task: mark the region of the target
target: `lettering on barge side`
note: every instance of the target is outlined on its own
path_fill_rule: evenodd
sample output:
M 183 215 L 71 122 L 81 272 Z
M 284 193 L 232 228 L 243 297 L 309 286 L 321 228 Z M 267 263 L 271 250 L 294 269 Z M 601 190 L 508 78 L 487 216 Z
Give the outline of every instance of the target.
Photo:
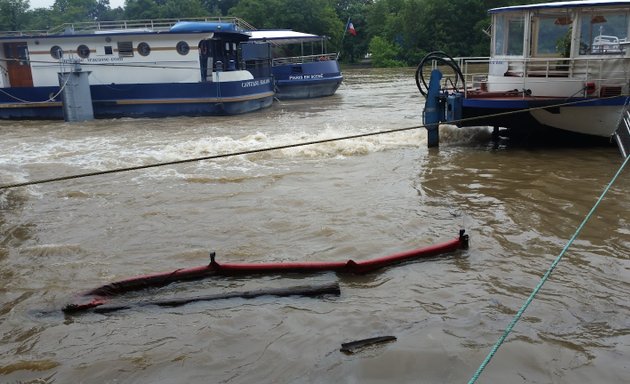
M 308 75 L 291 75 L 289 76 L 289 80 L 300 80 L 319 79 L 324 78 L 324 75 L 322 74 L 314 74 L 310 75 L 306 74 Z
M 271 80 L 272 79 L 263 79 L 261 80 L 256 80 L 243 82 L 242 85 L 243 88 L 255 87 L 257 86 L 266 85 L 270 84 Z
M 63 63 L 72 64 L 78 61 L 80 63 L 102 63 L 119 62 L 123 62 L 125 58 L 121 57 L 97 57 L 95 58 L 79 58 L 78 60 L 74 58 L 72 59 L 67 59 L 65 58 L 61 59 L 62 64 Z

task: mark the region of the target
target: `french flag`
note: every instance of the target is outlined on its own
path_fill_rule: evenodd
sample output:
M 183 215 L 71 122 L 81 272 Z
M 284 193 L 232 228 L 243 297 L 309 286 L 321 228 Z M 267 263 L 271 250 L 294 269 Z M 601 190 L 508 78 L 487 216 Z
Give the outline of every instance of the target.
M 347 28 L 347 30 L 351 35 L 356 36 L 357 34 L 357 33 L 354 27 L 352 22 L 349 22 Z

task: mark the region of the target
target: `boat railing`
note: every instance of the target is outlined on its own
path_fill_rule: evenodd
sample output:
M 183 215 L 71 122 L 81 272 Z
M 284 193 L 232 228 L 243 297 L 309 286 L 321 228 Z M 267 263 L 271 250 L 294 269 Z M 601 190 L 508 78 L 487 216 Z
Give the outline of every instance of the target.
M 592 83 L 598 86 L 621 87 L 627 86 L 630 81 L 630 73 L 626 70 L 630 65 L 630 57 L 620 57 L 613 60 L 609 57 L 602 58 L 582 57 L 572 59 L 559 57 L 553 58 L 512 58 L 464 57 L 455 59 L 462 71 L 464 77 L 467 90 L 474 89 L 483 89 L 489 73 L 495 76 L 501 76 L 507 78 L 519 79 L 525 87 L 526 83 L 534 79 L 551 79 L 578 82 L 585 84 Z
M 234 24 L 241 30 L 256 30 L 254 27 L 242 19 L 234 17 L 204 17 L 200 18 L 152 19 L 127 20 L 107 21 L 94 21 L 71 23 L 65 23 L 47 30 L 15 31 L 10 31 L 0 32 L 0 36 L 12 37 L 27 36 L 68 34 L 81 33 L 91 33 L 103 31 L 122 30 L 163 31 L 167 31 L 178 22 L 187 21 L 222 22 Z
M 336 60 L 338 54 L 334 53 L 325 53 L 327 54 L 308 55 L 304 56 L 286 57 L 274 58 L 272 64 L 274 66 L 286 65 L 295 64 L 300 64 L 314 62 L 327 61 L 331 61 Z
M 0 37 L 11 37 L 30 36 L 34 36 L 47 35 L 49 31 L 45 30 L 25 30 L 23 31 L 0 31 Z

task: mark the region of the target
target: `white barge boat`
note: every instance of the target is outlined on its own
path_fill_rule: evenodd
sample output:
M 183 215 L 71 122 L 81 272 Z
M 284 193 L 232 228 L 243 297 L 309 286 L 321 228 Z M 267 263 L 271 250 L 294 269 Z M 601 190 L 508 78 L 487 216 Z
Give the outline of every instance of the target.
M 64 88 L 69 86 L 69 74 L 86 73 L 89 89 L 86 94 L 92 100 L 76 108 L 92 108 L 95 118 L 225 115 L 245 113 L 271 106 L 274 94 L 274 84 L 272 79 L 270 49 L 266 44 L 245 44 L 252 34 L 246 32 L 247 26 L 241 26 L 237 19 L 180 22 L 173 20 L 147 20 L 67 24 L 56 30 L 41 32 L 13 32 L 0 34 L 0 119 L 64 119 Z
M 503 7 L 489 10 L 492 19 L 491 32 L 491 58 L 471 58 L 455 60 L 444 53 L 434 53 L 424 58 L 417 71 L 416 80 L 421 91 L 427 98 L 425 123 L 451 122 L 459 126 L 492 126 L 497 131 L 503 127 L 520 134 L 568 132 L 587 137 L 611 137 L 614 133 L 630 92 L 630 1 L 576 0 Z M 436 80 L 434 86 L 428 86 L 424 78 L 425 66 L 430 63 L 440 74 L 440 80 Z

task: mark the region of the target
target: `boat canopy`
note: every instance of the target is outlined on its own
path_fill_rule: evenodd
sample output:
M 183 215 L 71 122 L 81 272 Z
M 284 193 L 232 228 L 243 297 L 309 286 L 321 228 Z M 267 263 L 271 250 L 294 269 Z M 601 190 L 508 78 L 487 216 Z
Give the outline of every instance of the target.
M 274 44 L 295 44 L 304 42 L 319 41 L 324 40 L 325 38 L 317 35 L 293 31 L 294 30 L 254 30 L 250 31 L 251 35 L 250 41 L 263 41 L 270 42 Z
M 237 32 L 242 33 L 237 27 L 235 23 L 217 22 L 193 21 L 186 21 L 182 22 L 178 22 L 170 28 L 170 32 L 177 32 L 192 33 L 215 32 Z
M 598 0 L 584 0 L 580 1 L 564 1 L 544 3 L 512 6 L 489 9 L 488 13 L 492 13 L 507 12 L 523 10 L 542 9 L 550 9 L 573 8 L 587 7 L 610 6 L 630 6 L 630 1 L 622 0 L 610 0 L 606 1 Z

